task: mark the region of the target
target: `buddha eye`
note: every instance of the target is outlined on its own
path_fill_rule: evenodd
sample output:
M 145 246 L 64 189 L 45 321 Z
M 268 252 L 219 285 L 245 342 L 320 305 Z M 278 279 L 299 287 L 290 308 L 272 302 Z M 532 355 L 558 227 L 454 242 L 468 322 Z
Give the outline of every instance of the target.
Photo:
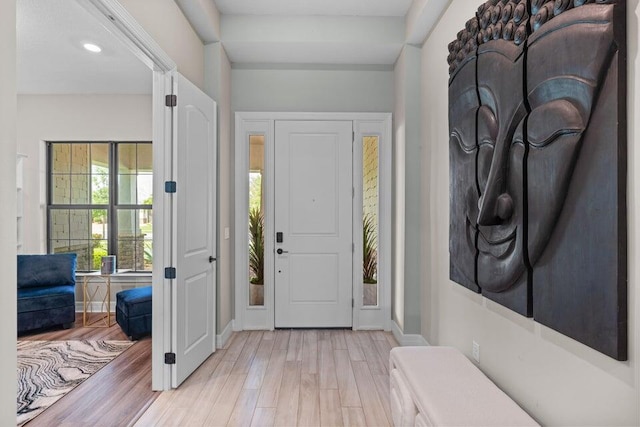
M 456 141 L 461 146 L 464 151 L 469 152 L 475 150 L 476 146 L 475 135 L 476 108 L 471 108 L 461 114 L 461 118 L 456 121 L 455 127 L 451 130 L 450 139 L 451 142 Z
M 528 143 L 535 147 L 540 148 L 547 146 L 564 136 L 580 136 L 585 129 L 585 123 L 578 109 L 569 101 L 565 99 L 558 99 L 545 104 L 533 110 L 529 117 L 528 126 Z
M 490 108 L 486 106 L 481 106 L 478 112 L 478 146 L 489 145 L 495 145 L 499 130 L 498 122 L 496 116 Z

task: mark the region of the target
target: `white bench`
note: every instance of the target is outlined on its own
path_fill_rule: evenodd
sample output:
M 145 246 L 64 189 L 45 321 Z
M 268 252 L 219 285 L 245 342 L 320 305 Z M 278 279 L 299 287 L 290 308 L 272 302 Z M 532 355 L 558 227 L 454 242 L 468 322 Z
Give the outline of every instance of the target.
M 407 426 L 539 426 L 536 422 L 459 351 L 450 347 L 396 347 L 390 353 L 390 393 L 392 417 L 395 427 Z

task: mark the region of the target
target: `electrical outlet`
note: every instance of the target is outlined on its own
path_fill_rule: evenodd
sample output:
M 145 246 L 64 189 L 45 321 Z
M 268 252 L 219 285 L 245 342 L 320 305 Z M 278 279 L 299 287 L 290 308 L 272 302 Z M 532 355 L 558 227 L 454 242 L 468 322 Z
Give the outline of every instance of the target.
M 475 341 L 473 341 L 472 346 L 472 356 L 475 361 L 479 364 L 480 362 L 480 345 Z

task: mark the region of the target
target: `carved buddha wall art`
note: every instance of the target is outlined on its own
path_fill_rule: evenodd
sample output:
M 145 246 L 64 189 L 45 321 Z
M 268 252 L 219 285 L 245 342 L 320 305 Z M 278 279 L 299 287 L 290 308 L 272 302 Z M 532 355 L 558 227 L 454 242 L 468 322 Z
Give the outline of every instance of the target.
M 450 279 L 505 306 L 619 360 L 627 359 L 626 158 L 626 9 L 624 0 L 491 0 L 483 3 L 449 47 L 450 205 Z

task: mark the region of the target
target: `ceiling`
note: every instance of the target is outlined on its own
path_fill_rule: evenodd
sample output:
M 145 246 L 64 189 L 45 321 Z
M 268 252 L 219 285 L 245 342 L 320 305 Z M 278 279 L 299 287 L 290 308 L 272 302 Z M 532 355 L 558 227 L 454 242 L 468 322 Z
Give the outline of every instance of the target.
M 345 66 L 354 65 L 393 65 L 398 57 L 406 40 L 406 16 L 414 0 L 213 0 L 222 13 L 220 41 L 233 65 L 244 64 L 306 64 Z M 199 24 L 196 19 L 191 19 L 194 28 L 203 30 L 212 24 Z M 184 4 L 191 0 L 179 0 Z
M 17 4 L 18 94 L 150 94 L 152 90 L 152 73 L 139 59 L 75 0 L 19 0 Z M 404 42 L 396 37 L 387 38 L 389 24 L 375 19 L 403 19 L 413 0 L 214 0 L 222 15 L 252 18 L 248 15 L 270 15 L 270 19 L 292 17 L 292 21 L 298 20 L 298 32 L 286 30 L 293 24 L 285 20 L 284 27 L 272 24 L 268 31 L 279 36 L 285 34 L 284 38 L 265 42 L 263 35 L 248 38 L 243 37 L 222 41 L 233 63 L 330 64 L 394 64 Z M 99 55 L 88 52 L 81 46 L 88 42 L 100 45 L 103 50 Z M 354 30 L 346 19 L 355 19 L 358 25 L 366 27 L 371 20 L 370 30 Z M 354 38 L 337 36 L 345 32 L 359 35 Z M 305 23 L 322 25 L 312 31 Z M 304 21 L 305 17 L 322 21 Z M 329 20 L 339 20 L 334 26 Z
M 150 94 L 152 90 L 152 71 L 133 55 L 133 53 L 75 1 L 65 0 L 19 0 L 17 4 L 17 49 L 18 93 L 25 94 Z M 89 42 L 102 46 L 102 52 L 98 54 L 90 53 L 83 48 L 83 44 Z
M 403 17 L 407 12 L 413 0 L 214 0 L 218 9 L 223 14 L 270 15 L 290 16 L 297 15 L 350 16 L 388 16 Z

